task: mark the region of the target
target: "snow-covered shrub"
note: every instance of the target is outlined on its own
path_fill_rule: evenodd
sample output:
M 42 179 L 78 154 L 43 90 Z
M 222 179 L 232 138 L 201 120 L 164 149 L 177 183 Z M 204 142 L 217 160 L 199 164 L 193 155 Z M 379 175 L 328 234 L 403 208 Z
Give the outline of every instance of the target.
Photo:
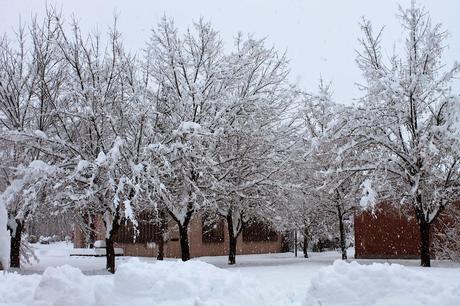
M 51 240 L 52 242 L 52 237 L 46 236 L 47 237 L 43 236 L 40 236 L 38 240 L 39 243 L 42 244 L 50 244 Z
M 38 241 L 38 240 L 37 236 L 33 235 L 26 235 L 26 238 L 29 243 L 37 243 Z

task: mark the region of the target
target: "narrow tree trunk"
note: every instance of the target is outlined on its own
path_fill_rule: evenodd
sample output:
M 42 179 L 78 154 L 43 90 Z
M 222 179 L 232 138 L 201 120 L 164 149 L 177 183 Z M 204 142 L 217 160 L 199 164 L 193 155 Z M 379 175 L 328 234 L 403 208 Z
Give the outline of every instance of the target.
M 163 234 L 158 243 L 158 249 L 157 260 L 163 260 L 164 258 L 164 241 Z
M 232 265 L 236 264 L 236 260 L 237 244 L 238 233 L 234 234 L 234 226 L 233 222 L 234 222 L 231 210 L 227 215 L 226 217 L 227 225 L 229 240 L 228 265 Z
M 182 261 L 188 261 L 190 258 L 190 253 L 188 237 L 188 222 L 183 225 L 179 225 L 180 242 L 181 250 L 181 257 Z
M 298 246 L 297 237 L 297 230 L 295 230 L 294 233 L 294 254 L 296 258 L 298 255 L 297 244 Z
M 343 217 L 341 213 L 339 211 L 339 222 L 340 240 L 340 245 L 342 256 L 342 260 L 346 260 L 347 259 L 346 240 L 346 235 L 343 221 Z
M 308 258 L 308 229 L 305 225 L 304 229 L 303 240 L 303 248 L 304 258 Z
M 14 233 L 11 233 L 10 248 L 11 246 L 10 257 L 10 267 L 13 268 L 20 268 L 20 256 L 21 240 L 24 223 L 20 221 L 16 220 L 16 228 Z
M 424 267 L 429 267 L 431 266 L 430 257 L 430 224 L 423 219 L 419 221 L 420 237 L 420 246 L 421 262 L 421 266 Z
M 172 214 L 173 217 L 178 224 L 179 228 L 180 239 L 181 251 L 181 257 L 182 261 L 187 261 L 191 258 L 190 253 L 190 249 L 188 235 L 188 227 L 193 215 L 194 211 L 194 202 L 192 194 L 192 188 L 189 190 L 188 197 L 189 200 L 187 206 L 187 211 L 183 223 L 182 223 Z M 191 180 L 194 182 L 197 182 L 199 175 L 194 169 L 190 172 L 191 176 Z
M 111 273 L 115 273 L 116 269 L 115 262 L 115 258 L 114 241 L 113 239 L 115 232 L 116 234 L 120 227 L 119 221 L 120 217 L 117 211 L 115 218 L 112 222 L 112 226 L 108 236 L 109 237 L 105 239 L 106 245 L 106 267 L 107 271 Z
M 172 218 L 177 224 L 179 229 L 179 237 L 181 249 L 181 257 L 182 261 L 186 261 L 190 259 L 191 258 L 190 253 L 189 243 L 188 236 L 188 226 L 192 218 L 194 210 L 193 207 L 193 202 L 189 202 L 188 205 L 188 210 L 182 223 L 178 218 L 177 218 L 173 212 L 168 209 L 167 211 Z
M 237 238 L 233 234 L 229 236 L 229 248 L 228 263 L 229 265 L 233 265 L 236 264 L 236 260 L 237 244 Z
M 114 272 L 115 274 L 115 257 L 114 244 L 112 239 L 111 238 L 107 238 L 105 239 L 106 243 L 106 267 L 107 271 L 113 274 Z

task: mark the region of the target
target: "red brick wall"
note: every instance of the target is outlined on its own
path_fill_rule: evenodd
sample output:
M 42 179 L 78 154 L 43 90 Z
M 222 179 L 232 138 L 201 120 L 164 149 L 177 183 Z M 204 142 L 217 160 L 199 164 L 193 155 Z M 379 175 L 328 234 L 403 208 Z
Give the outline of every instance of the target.
M 374 213 L 365 211 L 355 215 L 354 219 L 355 241 L 355 258 L 419 258 L 420 253 L 419 248 L 420 238 L 419 227 L 414 215 L 410 210 L 404 213 L 397 208 L 389 204 L 380 204 Z M 443 243 L 442 236 L 436 233 L 443 233 L 441 223 L 454 224 L 449 211 L 445 211 L 439 216 L 437 221 L 433 223 L 431 227 L 432 255 L 435 255 L 434 238 L 438 239 L 438 245 Z M 460 202 L 451 208 L 460 210 Z M 452 244 L 445 247 L 453 248 Z
M 417 222 L 414 217 L 409 217 L 401 211 L 394 207 L 388 204 L 380 204 L 374 214 L 366 211 L 355 215 L 354 221 L 355 239 L 355 258 L 419 258 L 419 251 L 420 235 Z

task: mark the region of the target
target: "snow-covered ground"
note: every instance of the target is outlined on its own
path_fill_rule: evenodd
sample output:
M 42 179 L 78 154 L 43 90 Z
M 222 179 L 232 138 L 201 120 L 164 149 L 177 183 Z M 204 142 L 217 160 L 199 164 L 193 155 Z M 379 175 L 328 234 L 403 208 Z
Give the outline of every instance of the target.
M 0 305 L 10 306 L 29 305 L 37 306 L 134 305 L 190 306 L 233 305 L 364 305 L 460 305 L 460 265 L 447 262 L 434 261 L 434 269 L 419 268 L 417 260 L 394 261 L 390 264 L 381 261 L 377 263 L 367 260 L 348 263 L 337 260 L 341 254 L 336 252 L 312 253 L 309 259 L 295 258 L 292 253 L 237 256 L 237 266 L 227 267 L 225 256 L 198 258 L 185 263 L 175 260 L 157 262 L 151 258 L 117 257 L 118 272 L 111 276 L 104 270 L 105 258 L 83 257 L 69 257 L 71 245 L 63 242 L 49 245 L 37 245 L 37 252 L 40 262 L 24 266 L 20 272 L 11 272 L 0 275 Z

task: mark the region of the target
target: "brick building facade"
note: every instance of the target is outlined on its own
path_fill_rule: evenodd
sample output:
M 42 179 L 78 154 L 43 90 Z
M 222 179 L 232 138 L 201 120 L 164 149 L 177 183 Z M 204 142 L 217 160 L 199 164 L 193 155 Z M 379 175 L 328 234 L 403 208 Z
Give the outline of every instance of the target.
M 206 223 L 203 216 L 197 215 L 191 219 L 188 234 L 191 257 L 226 255 L 228 254 L 229 241 L 226 223 L 222 220 L 210 225 Z M 115 247 L 123 248 L 125 256 L 145 256 L 150 257 L 157 256 L 158 252 L 158 226 L 140 220 L 139 223 L 136 241 L 133 241 L 134 234 L 132 226 L 124 224 L 114 238 L 115 243 Z M 238 238 L 237 247 L 237 254 L 245 254 L 274 253 L 282 251 L 282 235 L 272 230 L 267 226 L 256 222 L 246 228 Z M 166 226 L 166 240 L 164 246 L 164 256 L 172 258 L 180 258 L 181 254 L 179 236 L 179 232 L 175 223 L 171 219 Z M 86 247 L 85 237 L 80 229 L 75 230 L 74 244 L 76 248 L 82 248 Z M 101 221 L 97 219 L 95 240 L 104 240 L 104 227 Z
M 420 236 L 419 227 L 415 215 L 412 211 L 403 211 L 394 206 L 387 203 L 378 204 L 374 212 L 365 211 L 355 214 L 354 219 L 355 243 L 355 258 L 362 258 L 377 259 L 388 258 L 411 259 L 420 258 Z M 445 212 L 439 216 L 437 221 L 431 227 L 432 256 L 436 256 L 436 250 L 439 246 L 447 248 L 455 249 L 451 242 L 447 241 L 443 241 L 444 233 L 443 225 L 448 224 L 451 226 L 460 226 L 460 224 L 454 224 L 454 220 L 452 217 L 452 212 L 460 212 L 460 202 L 450 210 Z M 458 253 L 460 254 L 460 249 L 457 249 Z

